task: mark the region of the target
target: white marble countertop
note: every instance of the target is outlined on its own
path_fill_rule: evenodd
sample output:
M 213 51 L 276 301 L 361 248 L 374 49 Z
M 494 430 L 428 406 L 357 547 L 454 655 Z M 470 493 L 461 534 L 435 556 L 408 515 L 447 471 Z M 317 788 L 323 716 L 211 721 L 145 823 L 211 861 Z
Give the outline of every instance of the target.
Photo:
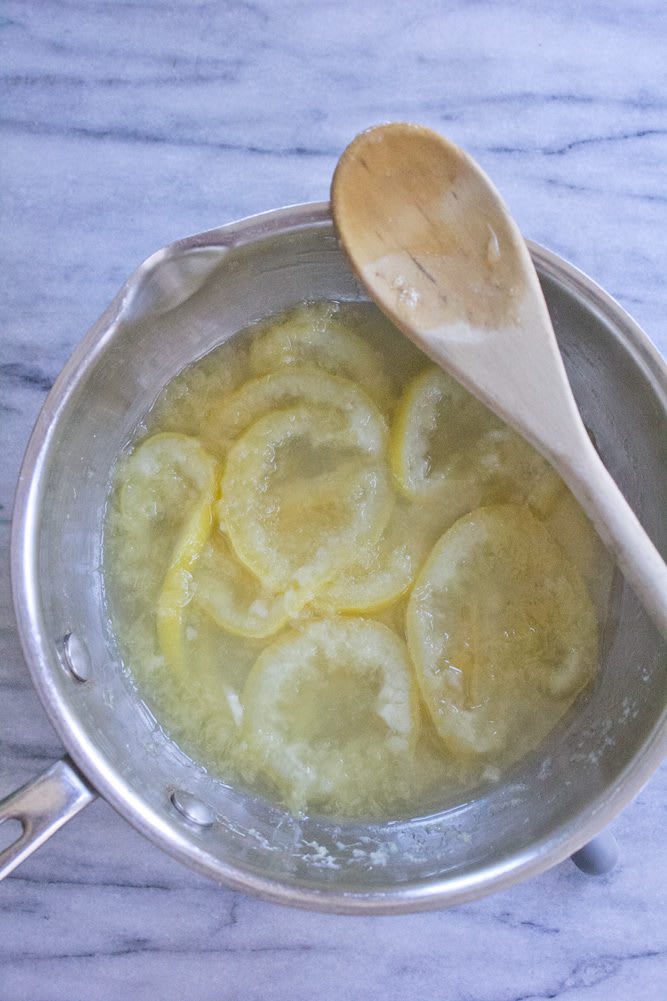
M 181 236 L 274 206 L 325 197 L 336 156 L 357 131 L 380 120 L 412 119 L 435 127 L 466 147 L 494 177 L 525 233 L 581 267 L 620 300 L 663 351 L 667 350 L 665 261 L 667 136 L 666 9 L 662 0 L 569 0 L 549 5 L 526 0 L 390 3 L 368 0 L 220 2 L 197 0 L 5 0 L 0 15 L 1 263 L 0 432 L 0 795 L 29 779 L 63 752 L 30 684 L 13 619 L 8 578 L 8 541 L 12 498 L 23 449 L 46 392 L 72 349 L 139 261 L 155 249 Z M 667 990 L 664 824 L 667 771 L 663 770 L 613 825 L 623 850 L 620 866 L 604 880 L 585 878 L 569 862 L 505 893 L 454 910 L 395 918 L 352 918 L 301 913 L 220 889 L 160 853 L 100 800 L 83 812 L 0 886 L 0 997 L 2 1001 L 228 999 L 399 999 L 417 997 L 470 1001 L 663 999 Z

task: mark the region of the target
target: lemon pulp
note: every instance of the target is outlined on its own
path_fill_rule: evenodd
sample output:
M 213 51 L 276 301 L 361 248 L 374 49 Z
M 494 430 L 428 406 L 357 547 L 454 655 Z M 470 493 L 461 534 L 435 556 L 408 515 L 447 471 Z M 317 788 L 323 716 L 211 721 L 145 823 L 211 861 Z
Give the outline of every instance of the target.
M 597 616 L 604 614 L 611 568 L 588 522 L 559 478 L 536 452 L 409 343 L 369 303 L 306 303 L 245 330 L 182 372 L 166 386 L 114 473 L 105 529 L 105 570 L 111 619 L 128 672 L 163 728 L 185 751 L 223 779 L 275 798 L 292 810 L 384 818 L 426 812 L 462 797 L 481 780 L 537 746 L 596 672 Z

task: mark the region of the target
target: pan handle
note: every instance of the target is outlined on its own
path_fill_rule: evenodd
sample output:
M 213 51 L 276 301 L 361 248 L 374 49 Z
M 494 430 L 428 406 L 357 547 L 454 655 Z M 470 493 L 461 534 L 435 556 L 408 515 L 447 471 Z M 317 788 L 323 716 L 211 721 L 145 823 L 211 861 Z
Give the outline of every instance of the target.
M 0 852 L 0 880 L 8 875 L 62 826 L 96 798 L 97 793 L 76 768 L 70 758 L 66 756 L 40 775 L 0 801 L 0 826 L 4 821 L 17 820 L 22 826 L 22 831 L 15 840 Z

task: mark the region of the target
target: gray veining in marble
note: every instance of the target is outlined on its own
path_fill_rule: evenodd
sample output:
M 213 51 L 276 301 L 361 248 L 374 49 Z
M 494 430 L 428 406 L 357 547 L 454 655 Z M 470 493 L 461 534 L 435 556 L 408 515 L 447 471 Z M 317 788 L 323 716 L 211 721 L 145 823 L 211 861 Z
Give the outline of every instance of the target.
M 667 223 L 667 9 L 661 0 L 566 0 L 548 5 L 533 0 L 390 3 L 377 0 L 219 0 L 6 0 L 0 7 L 0 473 L 0 795 L 30 778 L 62 753 L 27 677 L 13 620 L 8 579 L 9 519 L 20 459 L 39 406 L 69 353 L 141 258 L 175 238 L 277 205 L 325 197 L 337 155 L 358 130 L 380 120 L 406 118 L 432 125 L 466 147 L 494 177 L 525 233 L 582 267 L 621 301 L 662 350 L 667 352 L 665 258 Z M 584 878 L 569 863 L 500 895 L 451 911 L 395 918 L 345 918 L 299 913 L 218 889 L 161 854 L 99 800 L 0 886 L 0 1001 L 228 999 L 279 1001 L 420 997 L 453 1001 L 621 1001 L 636 997 L 656 1001 L 667 994 L 664 826 L 667 774 L 664 768 L 614 824 L 623 852 L 619 869 L 601 881 Z

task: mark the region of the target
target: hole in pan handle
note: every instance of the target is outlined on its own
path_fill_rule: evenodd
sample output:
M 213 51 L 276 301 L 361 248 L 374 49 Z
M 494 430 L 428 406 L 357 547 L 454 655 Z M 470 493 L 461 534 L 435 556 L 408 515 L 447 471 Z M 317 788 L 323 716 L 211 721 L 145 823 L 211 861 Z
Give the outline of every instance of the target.
M 0 825 L 7 821 L 19 821 L 22 830 L 17 838 L 0 852 L 0 880 L 9 874 L 69 820 L 96 798 L 97 794 L 76 768 L 71 760 L 66 756 L 40 775 L 0 801 Z

